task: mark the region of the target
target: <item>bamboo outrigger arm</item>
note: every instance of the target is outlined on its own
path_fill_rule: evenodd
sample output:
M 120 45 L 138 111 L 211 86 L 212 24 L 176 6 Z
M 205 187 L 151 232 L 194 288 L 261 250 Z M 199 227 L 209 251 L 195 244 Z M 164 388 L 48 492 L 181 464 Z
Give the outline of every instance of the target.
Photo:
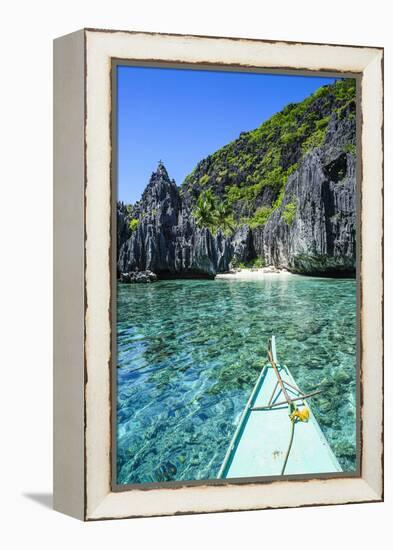
M 314 391 L 306 394 L 302 394 L 297 397 L 289 399 L 289 402 L 285 400 L 285 401 L 276 402 L 272 404 L 270 402 L 267 406 L 263 406 L 253 407 L 251 410 L 255 411 L 260 410 L 266 410 L 283 405 L 287 403 L 290 404 L 316 395 L 322 393 L 323 390 L 316 390 Z

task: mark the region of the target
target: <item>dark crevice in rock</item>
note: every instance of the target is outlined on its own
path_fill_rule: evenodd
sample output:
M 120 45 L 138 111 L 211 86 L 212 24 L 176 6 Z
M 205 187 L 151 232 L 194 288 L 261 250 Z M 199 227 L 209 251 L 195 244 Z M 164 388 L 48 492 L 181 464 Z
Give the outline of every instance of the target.
M 330 180 L 336 183 L 342 181 L 345 177 L 347 173 L 347 156 L 344 152 L 335 159 L 324 167 L 324 170 Z

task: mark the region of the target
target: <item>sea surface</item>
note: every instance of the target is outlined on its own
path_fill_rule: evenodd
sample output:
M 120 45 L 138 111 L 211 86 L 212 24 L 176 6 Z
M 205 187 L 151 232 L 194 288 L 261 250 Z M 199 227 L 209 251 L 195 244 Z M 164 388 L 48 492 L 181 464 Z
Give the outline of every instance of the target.
M 117 480 L 119 484 L 145 483 L 178 480 L 203 480 L 216 478 L 237 423 L 264 362 L 269 336 L 276 334 L 279 361 L 289 367 L 296 381 L 304 392 L 322 387 L 323 393 L 310 400 L 313 411 L 344 471 L 355 470 L 356 437 L 356 280 L 290 276 L 269 276 L 262 280 L 173 280 L 147 284 L 118 284 L 117 334 L 118 356 L 117 381 Z

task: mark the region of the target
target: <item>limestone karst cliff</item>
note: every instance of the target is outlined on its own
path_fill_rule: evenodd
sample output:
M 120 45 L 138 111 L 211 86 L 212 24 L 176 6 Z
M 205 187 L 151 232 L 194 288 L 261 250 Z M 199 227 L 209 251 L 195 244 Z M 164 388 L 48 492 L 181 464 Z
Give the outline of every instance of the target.
M 117 212 L 118 274 L 148 270 L 160 277 L 213 277 L 216 273 L 226 271 L 233 265 L 252 263 L 286 268 L 294 272 L 310 274 L 354 275 L 356 259 L 356 119 L 355 82 L 348 78 L 323 87 L 301 103 L 289 105 L 253 131 L 241 133 L 238 138 L 200 162 L 179 188 L 170 177 L 161 161 L 150 179 L 140 201 L 134 205 L 119 203 Z

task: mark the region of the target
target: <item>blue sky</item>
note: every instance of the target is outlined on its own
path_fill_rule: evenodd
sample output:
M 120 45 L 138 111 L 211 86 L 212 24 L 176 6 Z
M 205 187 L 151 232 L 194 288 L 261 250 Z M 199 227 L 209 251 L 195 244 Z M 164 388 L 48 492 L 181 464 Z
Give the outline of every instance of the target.
M 300 101 L 324 84 L 331 83 L 335 79 L 318 77 L 258 74 L 253 73 L 118 66 L 118 199 L 128 203 L 133 203 L 139 200 L 146 185 L 159 160 L 163 161 L 171 177 L 179 186 L 200 160 L 239 136 L 240 132 L 253 129 L 289 103 Z

